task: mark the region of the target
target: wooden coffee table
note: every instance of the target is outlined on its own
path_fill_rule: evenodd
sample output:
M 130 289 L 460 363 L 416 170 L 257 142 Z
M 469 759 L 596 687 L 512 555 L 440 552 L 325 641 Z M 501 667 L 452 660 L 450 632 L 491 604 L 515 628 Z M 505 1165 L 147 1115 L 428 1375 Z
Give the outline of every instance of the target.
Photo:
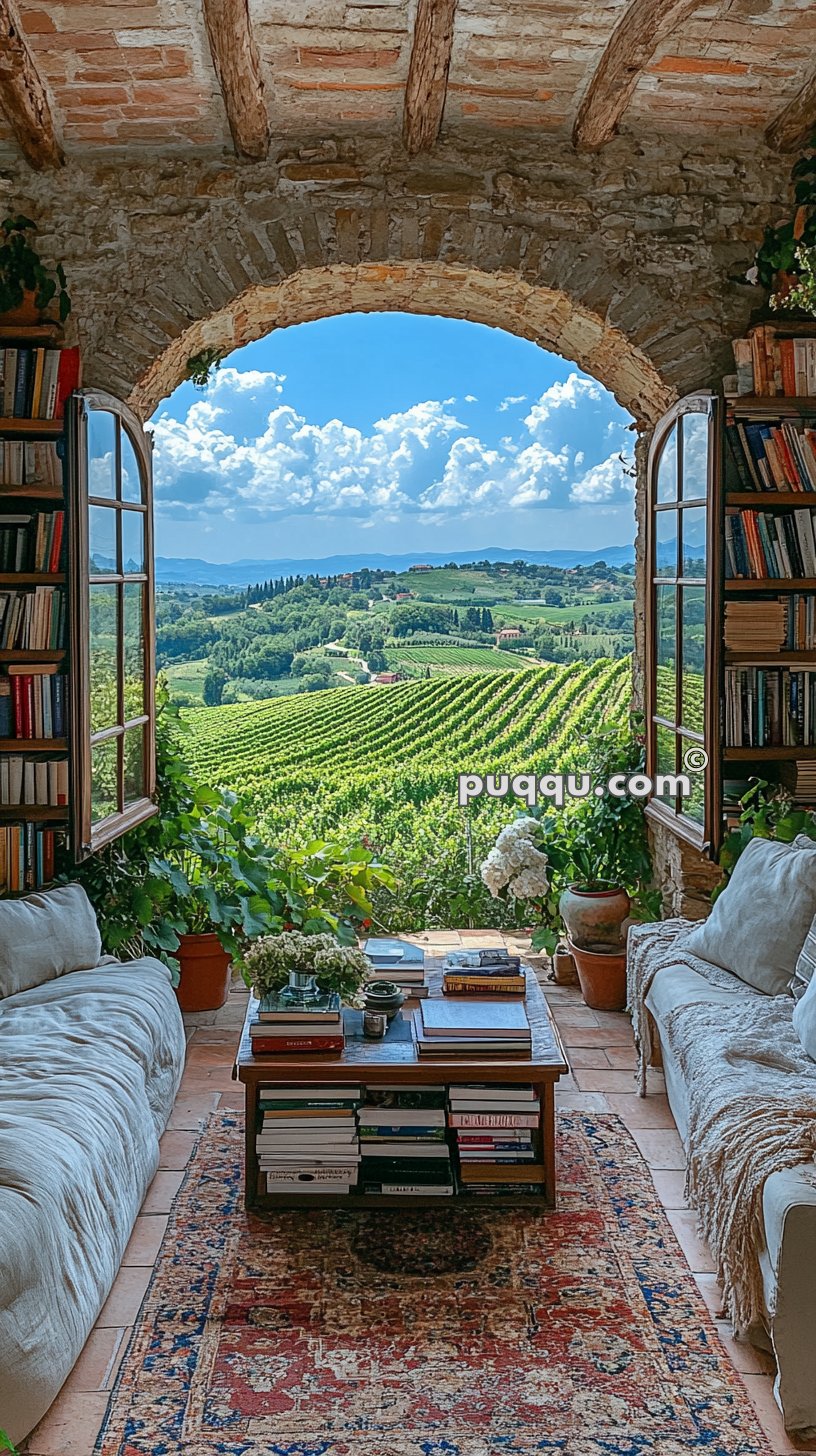
M 533 1034 L 532 1059 L 447 1057 L 420 1058 L 412 1041 L 348 1039 L 342 1055 L 303 1054 L 253 1056 L 248 1026 L 256 1013 L 256 1002 L 251 997 L 236 1061 L 235 1073 L 245 1087 L 246 1160 L 245 1165 L 245 1202 L 248 1209 L 295 1207 L 380 1208 L 437 1207 L 459 1199 L 442 1200 L 437 1197 L 368 1195 L 352 1192 L 348 1195 L 268 1194 L 263 1187 L 256 1151 L 259 1089 L 274 1087 L 279 1091 L 295 1090 L 300 1086 L 331 1086 L 345 1084 L 372 1086 L 450 1085 L 475 1083 L 534 1086 L 540 1098 L 539 1150 L 545 1173 L 541 1195 L 493 1196 L 468 1195 L 461 1200 L 469 1205 L 554 1208 L 556 1197 L 555 1122 L 555 1084 L 569 1069 L 564 1050 L 545 998 L 533 972 L 526 967 L 527 991 L 525 1006 Z M 442 970 L 429 963 L 427 975 L 431 996 L 441 996 Z M 406 1002 L 406 1014 L 419 1003 Z

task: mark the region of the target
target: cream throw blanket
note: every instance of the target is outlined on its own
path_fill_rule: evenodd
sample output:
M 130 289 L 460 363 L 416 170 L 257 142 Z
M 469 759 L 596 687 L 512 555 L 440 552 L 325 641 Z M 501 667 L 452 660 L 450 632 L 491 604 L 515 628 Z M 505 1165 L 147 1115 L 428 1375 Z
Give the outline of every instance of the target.
M 661 1031 L 682 1072 L 689 1100 L 688 1158 L 686 1196 L 697 1213 L 715 1259 L 727 1309 L 736 1328 L 744 1331 L 763 1320 L 764 1296 L 758 1253 L 765 1243 L 762 1219 L 762 1189 L 771 1173 L 811 1162 L 816 1158 L 816 1065 L 805 1053 L 792 1026 L 793 1000 L 788 996 L 768 997 L 746 988 L 746 999 L 735 1000 L 733 1006 L 701 1001 L 680 1006 L 666 1018 Z M 630 940 L 629 995 L 640 1055 L 639 1083 L 643 1094 L 649 1053 L 648 1019 L 643 1002 L 656 972 L 664 966 L 683 965 L 701 974 L 709 984 L 734 987 L 734 977 L 683 951 L 683 942 L 693 923 L 677 920 L 632 930 Z

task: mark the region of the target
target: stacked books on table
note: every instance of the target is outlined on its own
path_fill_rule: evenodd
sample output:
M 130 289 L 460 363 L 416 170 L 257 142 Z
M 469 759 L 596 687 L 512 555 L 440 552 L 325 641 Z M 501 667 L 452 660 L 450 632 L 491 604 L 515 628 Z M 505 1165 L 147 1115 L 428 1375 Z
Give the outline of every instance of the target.
M 541 1194 L 545 1173 L 537 1149 L 536 1131 L 539 1127 L 540 1103 L 535 1088 L 528 1086 L 460 1085 L 449 1088 L 449 1126 L 454 1130 L 459 1158 L 459 1175 L 462 1194 L 498 1195 Z
M 816 760 L 792 760 L 779 763 L 779 781 L 791 794 L 798 804 L 816 804 Z
M 356 1113 L 361 1094 L 361 1087 L 298 1087 L 260 1086 L 258 1099 L 259 1121 L 256 1143 L 260 1172 L 265 1179 L 267 1193 L 346 1194 L 357 1181 L 360 1158 Z
M 409 995 L 416 998 L 424 998 L 428 993 L 425 977 L 424 951 L 413 943 L 392 937 L 368 938 L 363 948 L 373 967 L 373 979 L 388 979 Z
M 446 1091 L 443 1086 L 366 1088 L 359 1111 L 360 1163 L 360 1185 L 363 1193 L 384 1196 L 451 1196 L 454 1191 L 454 1178 L 446 1132 Z
M 520 958 L 503 949 L 473 949 L 450 952 L 443 961 L 443 990 L 445 995 L 490 995 L 495 996 L 522 995 L 526 994 L 526 981 Z
M 795 647 L 796 643 L 787 644 L 788 616 L 786 604 L 780 599 L 757 601 L 728 601 L 725 605 L 724 636 L 725 646 L 730 650 L 748 652 L 779 652 L 787 645 Z
M 249 1027 L 253 1055 L 312 1053 L 340 1054 L 344 1050 L 345 1041 L 340 999 L 338 993 L 326 993 L 318 1000 L 302 1006 L 290 1004 L 284 995 L 280 993 L 264 997 L 258 1004 L 256 1014 Z
M 532 1054 L 532 1034 L 523 1003 L 519 1000 L 466 1000 L 436 998 L 423 1001 L 414 1016 L 415 1043 L 420 1057 L 447 1056 L 485 1056 L 530 1058 Z

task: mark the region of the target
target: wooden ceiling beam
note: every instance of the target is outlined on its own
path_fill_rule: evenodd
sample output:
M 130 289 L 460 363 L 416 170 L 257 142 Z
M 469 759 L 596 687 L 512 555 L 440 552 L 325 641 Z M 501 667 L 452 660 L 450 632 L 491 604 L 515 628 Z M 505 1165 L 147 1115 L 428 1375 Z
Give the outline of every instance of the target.
M 770 147 L 781 152 L 791 152 L 803 147 L 809 140 L 816 127 L 816 72 L 814 72 L 771 123 L 766 132 L 766 139 Z
M 203 10 L 212 59 L 221 90 L 236 152 L 240 157 L 256 161 L 266 159 L 270 143 L 270 130 L 258 50 L 251 24 L 247 0 L 203 0 Z
M 403 135 L 405 145 L 410 155 L 430 149 L 436 141 L 441 127 L 447 92 L 448 76 L 451 59 L 456 6 L 457 0 L 418 0 L 404 106 Z
M 573 130 L 573 145 L 580 150 L 597 150 L 611 139 L 629 103 L 640 76 L 661 42 L 689 17 L 699 6 L 701 0 L 632 0 L 618 20 L 580 106 Z
M 0 105 L 12 128 L 26 159 L 36 170 L 63 165 L 64 157 L 55 126 L 49 97 L 26 40 L 14 0 L 0 0 Z

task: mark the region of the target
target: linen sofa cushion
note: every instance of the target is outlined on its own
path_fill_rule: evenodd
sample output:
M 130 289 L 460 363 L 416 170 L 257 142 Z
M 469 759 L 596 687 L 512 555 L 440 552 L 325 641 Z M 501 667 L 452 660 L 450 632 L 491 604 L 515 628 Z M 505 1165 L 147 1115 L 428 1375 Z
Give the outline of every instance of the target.
M 816 1063 L 816 977 L 812 977 L 802 997 L 796 1003 L 793 1014 L 793 1025 L 802 1046 L 809 1057 Z
M 797 960 L 791 990 L 795 1000 L 800 1000 L 805 994 L 816 970 L 816 916 L 812 923 L 803 947 Z
M 76 883 L 16 900 L 0 900 L 0 997 L 4 998 L 31 989 L 66 973 L 97 967 L 101 957 L 101 940 L 94 911 L 83 888 Z
M 737 863 L 729 883 L 716 902 L 710 916 L 686 938 L 684 949 L 729 971 L 749 985 L 771 996 L 789 993 L 796 965 L 816 912 L 816 843 L 801 837 L 791 845 L 759 838 L 750 841 Z

